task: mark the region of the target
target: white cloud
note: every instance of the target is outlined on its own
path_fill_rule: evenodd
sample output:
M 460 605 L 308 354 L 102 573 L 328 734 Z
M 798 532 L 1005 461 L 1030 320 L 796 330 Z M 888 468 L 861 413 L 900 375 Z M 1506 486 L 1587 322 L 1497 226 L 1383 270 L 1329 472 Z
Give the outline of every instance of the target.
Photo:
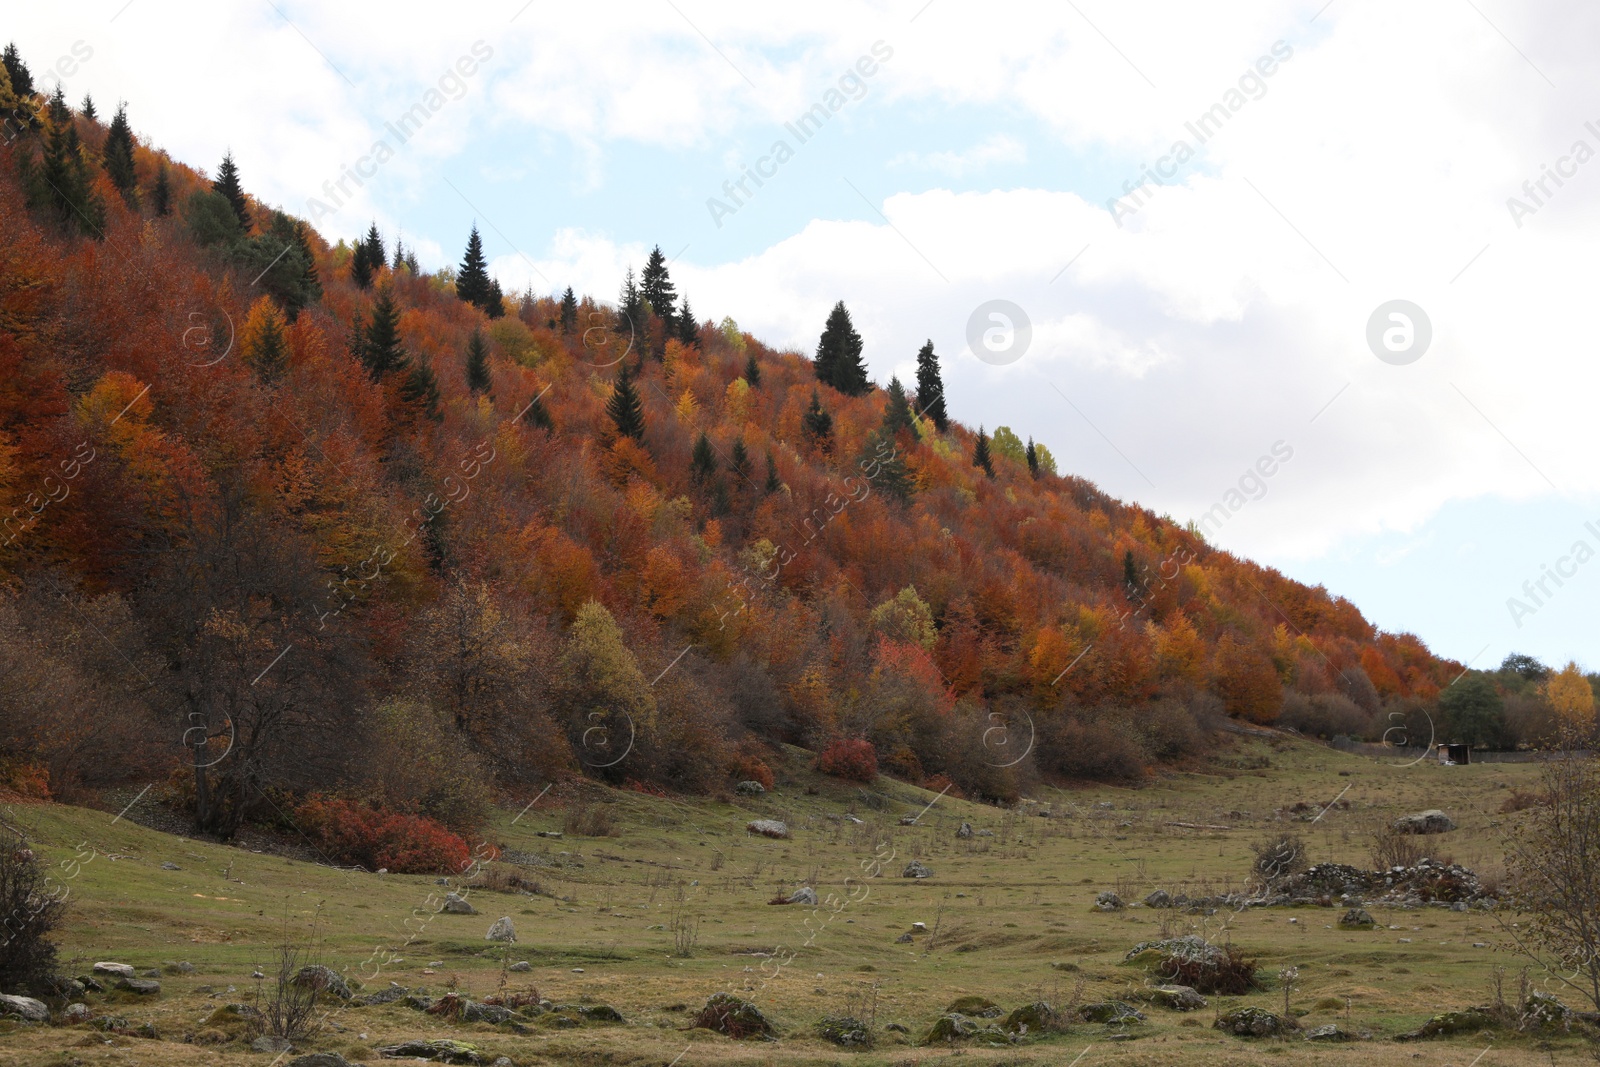
M 983 170 L 996 164 L 1021 163 L 1027 160 L 1026 146 L 1016 139 L 1004 134 L 993 134 L 970 148 L 962 151 L 943 151 L 926 153 L 906 152 L 893 157 L 889 162 L 890 167 L 912 167 L 930 169 L 956 177 Z

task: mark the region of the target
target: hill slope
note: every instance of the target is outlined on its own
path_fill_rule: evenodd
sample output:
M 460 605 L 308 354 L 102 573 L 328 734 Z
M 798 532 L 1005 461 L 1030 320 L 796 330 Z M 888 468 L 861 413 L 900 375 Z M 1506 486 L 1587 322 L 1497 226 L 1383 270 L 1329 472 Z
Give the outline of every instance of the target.
M 486 810 L 486 781 L 516 793 L 570 770 L 651 789 L 710 792 L 765 773 L 767 745 L 866 739 L 867 751 L 835 750 L 910 781 L 1007 799 L 1034 776 L 1127 779 L 1201 748 L 1219 715 L 1270 723 L 1286 708 L 1371 737 L 1391 712 L 1423 708 L 1458 671 L 1410 636 L 1378 633 L 1351 603 L 1215 549 L 1168 519 L 1110 498 L 1082 479 L 1030 467 L 1013 434 L 985 440 L 992 474 L 974 462 L 980 439 L 958 422 L 939 432 L 924 395 L 904 403 L 826 363 L 824 385 L 811 359 L 772 350 L 734 324 L 690 320 L 668 299 L 664 266 L 627 285 L 620 310 L 585 297 L 504 299 L 470 252 L 461 272 L 424 273 L 375 231 L 358 249 L 325 244 L 310 227 L 248 197 L 228 161 L 216 182 L 103 123 L 3 88 L 18 135 L 0 150 L 0 432 L 5 714 L 0 736 L 13 786 L 73 792 L 174 771 L 170 789 L 222 835 L 309 792 L 341 792 L 468 827 Z

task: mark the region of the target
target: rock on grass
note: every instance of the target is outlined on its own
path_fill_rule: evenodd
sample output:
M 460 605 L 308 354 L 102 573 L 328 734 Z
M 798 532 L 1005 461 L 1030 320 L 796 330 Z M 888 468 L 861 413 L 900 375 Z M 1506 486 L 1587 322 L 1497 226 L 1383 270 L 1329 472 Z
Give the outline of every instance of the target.
M 490 1062 L 476 1047 L 468 1043 L 451 1040 L 413 1040 L 376 1049 L 380 1057 L 393 1059 L 406 1058 L 421 1059 L 450 1064 L 483 1065 Z
M 720 992 L 710 997 L 693 1022 L 693 1027 L 710 1029 L 736 1039 L 756 1038 L 770 1040 L 775 1038 L 775 1027 L 756 1006 L 730 993 Z
M 1299 1025 L 1295 1020 L 1277 1015 L 1260 1007 L 1247 1006 L 1219 1016 L 1212 1026 L 1217 1029 L 1235 1036 L 1256 1038 L 1288 1035 L 1298 1031 Z
M 870 1048 L 874 1044 L 871 1032 L 862 1021 L 853 1017 L 830 1015 L 821 1020 L 816 1031 L 822 1038 L 842 1047 L 861 1048 Z

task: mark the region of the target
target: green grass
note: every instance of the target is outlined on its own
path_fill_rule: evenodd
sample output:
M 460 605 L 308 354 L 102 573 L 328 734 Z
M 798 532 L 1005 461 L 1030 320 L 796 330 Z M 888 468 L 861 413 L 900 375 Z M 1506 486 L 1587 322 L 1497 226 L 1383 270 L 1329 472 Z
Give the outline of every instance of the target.
M 0 1064 L 270 1064 L 238 1042 L 211 1047 L 180 1043 L 216 1005 L 247 998 L 253 968 L 270 972 L 286 923 L 297 938 L 317 919 L 323 961 L 378 989 L 392 981 L 441 993 L 449 983 L 479 998 L 503 981 L 499 954 L 482 937 L 497 916 L 512 917 L 532 973 L 503 976 L 558 1002 L 613 1004 L 629 1022 L 513 1035 L 485 1025 L 454 1026 L 397 1006 L 336 1010 L 312 1045 L 375 1061 L 374 1046 L 410 1037 L 456 1035 L 521 1064 L 549 1063 L 722 1064 L 926 1063 L 952 1053 L 916 1045 L 943 1007 L 960 995 L 985 995 L 1009 1009 L 1036 999 L 1127 997 L 1144 978 L 1120 959 L 1134 942 L 1191 929 L 1231 941 L 1259 959 L 1269 988 L 1246 998 L 1211 998 L 1214 1009 L 1247 1004 L 1283 1009 L 1273 974 L 1292 963 L 1302 975 L 1291 1001 L 1308 1026 L 1346 1018 L 1377 1039 L 1343 1047 L 1244 1042 L 1212 1031 L 1212 1008 L 1186 1016 L 1154 1008 L 1125 1042 L 1100 1025 L 1003 1049 L 968 1048 L 964 1063 L 1066 1064 L 1092 1043 L 1088 1064 L 1261 1063 L 1273 1056 L 1317 1063 L 1470 1063 L 1485 1043 L 1474 1037 L 1409 1046 L 1389 1039 L 1440 1011 L 1485 1002 L 1491 967 L 1521 965 L 1503 950 L 1494 917 L 1482 913 L 1372 908 L 1380 929 L 1360 933 L 1337 929 L 1338 908 L 1255 909 L 1204 916 L 1141 908 L 1106 914 L 1090 909 L 1098 890 L 1113 888 L 1132 901 L 1159 886 L 1218 892 L 1242 883 L 1253 839 L 1286 826 L 1304 834 L 1314 858 L 1365 864 L 1364 828 L 1376 817 L 1433 806 L 1449 811 L 1461 828 L 1436 840 L 1439 854 L 1493 876 L 1512 817 L 1496 814 L 1507 786 L 1530 787 L 1538 769 L 1528 764 L 1399 767 L 1301 742 L 1247 742 L 1224 754 L 1223 766 L 1172 775 L 1140 789 L 1039 790 L 1023 810 L 1050 809 L 1049 819 L 941 798 L 911 827 L 897 823 L 935 800 L 933 794 L 882 778 L 871 789 L 889 800 L 881 812 L 863 803 L 854 786 L 817 778 L 796 759 L 773 794 L 735 803 L 606 792 L 618 837 L 542 839 L 535 832 L 561 829 L 562 813 L 546 804 L 497 814 L 490 840 L 547 858 L 531 872 L 543 895 L 469 894 L 480 916 L 436 915 L 426 901 L 445 892 L 430 877 L 352 873 L 157 833 L 99 811 L 63 806 L 12 806 L 8 815 L 53 863 L 91 847 L 97 854 L 70 883 L 72 907 L 61 950 L 73 974 L 104 958 L 145 968 L 187 959 L 196 973 L 165 976 L 160 1000 L 116 1006 L 132 1022 L 152 1021 L 166 1041 L 106 1037 L 83 1028 L 22 1028 L 0 1037 Z M 779 1044 L 741 1044 L 685 1026 L 708 995 L 722 989 L 753 998 L 784 1030 Z M 876 985 L 879 1046 L 869 1053 L 841 1051 L 811 1035 L 818 1020 L 869 994 Z M 1588 1060 L 1576 1038 L 1541 1047 L 1533 1039 L 1500 1035 L 1484 1066 Z M 847 901 L 838 911 L 766 904 L 803 883 Z M 1315 824 L 1275 821 L 1276 808 L 1331 801 L 1342 789 L 1352 808 L 1331 810 Z M 794 838 L 780 842 L 746 835 L 743 824 L 760 816 L 786 820 Z M 698 942 L 686 958 L 675 956 L 673 919 L 698 921 Z M 937 930 L 937 942 L 895 943 L 918 920 Z M 898 877 L 911 858 L 936 871 L 927 882 Z M 874 853 L 892 857 L 880 878 L 861 877 Z M 962 820 L 995 836 L 955 839 Z M 1226 831 L 1175 827 L 1178 822 L 1237 827 Z M 796 952 L 783 968 L 764 954 Z M 910 1036 L 883 1031 L 890 1021 L 907 1025 Z

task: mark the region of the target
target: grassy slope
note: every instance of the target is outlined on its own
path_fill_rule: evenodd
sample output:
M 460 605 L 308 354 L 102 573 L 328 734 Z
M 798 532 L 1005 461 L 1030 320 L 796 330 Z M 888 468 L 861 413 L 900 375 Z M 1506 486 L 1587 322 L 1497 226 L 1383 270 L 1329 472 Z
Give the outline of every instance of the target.
M 843 1053 L 809 1036 L 814 1021 L 878 982 L 878 1023 L 905 1022 L 917 1040 L 945 1004 L 961 993 L 983 993 L 1009 1008 L 1041 995 L 1064 997 L 1081 976 L 1091 999 L 1125 993 L 1140 977 L 1118 961 L 1132 943 L 1161 935 L 1162 922 L 1194 922 L 1260 956 L 1266 975 L 1292 962 L 1303 975 L 1295 1007 L 1349 997 L 1353 1022 L 1388 1036 L 1440 1010 L 1484 1001 L 1490 967 L 1515 961 L 1475 942 L 1499 942 L 1491 917 L 1436 909 L 1375 911 L 1381 930 L 1362 934 L 1335 929 L 1336 909 L 1261 909 L 1202 918 L 1140 908 L 1109 915 L 1090 911 L 1095 891 L 1115 886 L 1126 896 L 1183 883 L 1235 884 L 1247 868 L 1248 844 L 1272 822 L 1275 807 L 1329 801 L 1347 785 L 1351 811 L 1333 810 L 1307 832 L 1316 857 L 1362 862 L 1361 826 L 1377 813 L 1439 806 L 1462 827 L 1438 841 L 1441 852 L 1482 870 L 1496 867 L 1503 788 L 1532 782 L 1533 765 L 1392 766 L 1302 743 L 1244 742 L 1226 757 L 1245 768 L 1178 775 L 1138 791 L 1108 788 L 1038 795 L 1060 818 L 1034 818 L 942 798 L 911 828 L 897 822 L 934 798 L 919 789 L 881 779 L 876 788 L 893 799 L 882 813 L 863 805 L 854 789 L 795 768 L 774 794 L 735 805 L 610 793 L 621 835 L 608 838 L 539 839 L 535 831 L 561 828 L 561 813 L 538 804 L 521 817 L 501 812 L 494 839 L 551 858 L 536 876 L 554 896 L 472 895 L 483 915 L 428 918 L 411 946 L 403 923 L 437 888 L 431 878 L 352 873 L 163 835 L 95 810 L 50 806 L 12 807 L 6 820 L 27 826 L 44 855 L 59 861 L 83 841 L 101 853 L 70 883 L 74 905 L 62 948 L 74 974 L 101 958 L 149 966 L 189 959 L 197 973 L 164 978 L 163 998 L 114 1009 L 177 1040 L 217 1004 L 244 998 L 254 966 L 267 970 L 286 915 L 300 926 L 321 906 L 325 961 L 356 976 L 378 947 L 397 948 L 404 961 L 383 966 L 368 988 L 394 981 L 440 992 L 452 975 L 476 997 L 496 989 L 501 965 L 482 953 L 487 925 L 501 913 L 513 917 L 534 973 L 524 975 L 552 1000 L 613 1003 L 629 1024 L 513 1036 L 470 1025 L 455 1032 L 519 1063 L 666 1063 L 687 1049 L 681 1063 L 914 1063 L 949 1054 L 913 1047 L 891 1032 L 873 1053 Z M 1066 1063 L 1094 1042 L 1090 1063 L 1259 1063 L 1275 1052 L 1309 1062 L 1469 1062 L 1478 1053 L 1472 1040 L 1404 1046 L 1385 1041 L 1340 1048 L 1249 1044 L 1213 1033 L 1211 1009 L 1187 1017 L 1152 1009 L 1138 1040 L 1111 1044 L 1102 1026 L 1012 1049 L 971 1049 L 968 1062 Z M 0 1064 L 269 1063 L 273 1057 L 245 1051 L 102 1037 L 82 1029 L 31 1029 L 0 1036 Z M 749 992 L 787 1031 L 779 1045 L 740 1045 L 686 1026 L 682 1009 L 721 988 Z M 379 1041 L 451 1032 L 443 1022 L 396 1007 L 340 1010 L 318 1044 L 364 1059 Z M 805 881 L 836 894 L 880 842 L 896 856 L 866 894 L 824 923 L 806 948 L 808 909 L 766 905 L 775 892 Z M 676 960 L 668 924 L 677 909 L 701 919 L 698 947 Z M 1493 1064 L 1549 1063 L 1552 1053 L 1502 1037 Z M 742 826 L 757 815 L 784 818 L 795 832 L 790 842 L 749 837 Z M 801 954 L 768 983 L 760 957 L 738 954 L 782 945 Z M 893 943 L 916 920 L 939 926 L 939 948 Z M 897 877 L 911 857 L 929 864 L 937 877 L 922 883 Z M 953 833 L 963 819 L 996 834 L 960 842 Z M 1227 833 L 1171 827 L 1173 821 L 1234 824 Z M 1274 989 L 1237 1001 L 1282 1006 Z M 1343 1009 L 1311 1012 L 1307 1025 L 1342 1018 Z M 1578 1046 L 1559 1042 L 1552 1055 L 1576 1061 Z M 240 990 L 209 1001 L 195 986 Z M 862 825 L 828 818 L 855 807 Z

